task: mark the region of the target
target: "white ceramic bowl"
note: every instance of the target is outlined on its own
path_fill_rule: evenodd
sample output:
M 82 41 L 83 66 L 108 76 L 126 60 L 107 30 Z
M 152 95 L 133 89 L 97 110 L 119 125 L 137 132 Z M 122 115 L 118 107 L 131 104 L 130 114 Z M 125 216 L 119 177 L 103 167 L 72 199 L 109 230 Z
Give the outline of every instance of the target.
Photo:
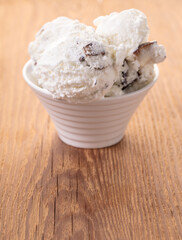
M 59 136 L 62 141 L 70 145 L 81 148 L 99 148 L 111 146 L 117 143 L 123 138 L 125 130 L 131 117 L 144 97 L 157 80 L 159 74 L 158 67 L 155 65 L 155 77 L 151 83 L 139 90 L 122 96 L 105 98 L 90 103 L 76 104 L 69 103 L 63 100 L 54 99 L 49 92 L 39 87 L 30 79 L 29 74 L 31 71 L 31 65 L 29 60 L 23 68 L 23 75 L 25 80 L 35 93 L 49 114 L 56 127 Z

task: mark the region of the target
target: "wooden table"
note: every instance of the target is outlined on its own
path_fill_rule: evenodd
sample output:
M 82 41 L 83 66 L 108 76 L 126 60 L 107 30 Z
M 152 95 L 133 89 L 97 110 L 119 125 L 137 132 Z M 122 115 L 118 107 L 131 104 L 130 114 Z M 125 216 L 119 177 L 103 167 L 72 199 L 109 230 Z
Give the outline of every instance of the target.
M 0 0 L 0 125 L 0 240 L 65 240 L 69 239 L 80 240 L 130 240 L 182 239 L 182 148 L 182 24 L 182 1 L 176 0 L 143 0 L 139 1 L 99 0 L 57 0 L 53 1 L 47 0 Z M 129 125 L 124 138 L 119 144 L 108 148 L 97 150 L 90 150 L 78 149 L 67 145 L 60 141 L 53 125 L 47 113 L 24 81 L 22 75 L 22 67 L 29 58 L 27 51 L 28 44 L 43 23 L 62 15 L 79 19 L 87 24 L 92 24 L 92 20 L 97 16 L 133 7 L 140 9 L 147 15 L 151 32 L 150 40 L 156 39 L 166 47 L 168 59 L 160 65 L 160 79 L 144 100 L 133 117 Z

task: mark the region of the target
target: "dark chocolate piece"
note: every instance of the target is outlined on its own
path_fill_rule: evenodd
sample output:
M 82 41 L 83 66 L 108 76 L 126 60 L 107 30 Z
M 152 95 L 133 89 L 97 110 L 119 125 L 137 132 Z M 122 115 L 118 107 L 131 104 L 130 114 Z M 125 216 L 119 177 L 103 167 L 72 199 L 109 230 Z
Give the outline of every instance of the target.
M 84 62 L 85 61 L 85 57 L 83 56 L 82 55 L 79 59 L 80 62 Z
M 133 85 L 133 83 L 137 81 L 138 79 L 137 78 L 135 79 L 130 83 L 127 85 L 123 87 L 122 86 L 122 90 L 124 90 L 129 87 Z
M 142 76 L 141 75 L 141 74 L 140 70 L 137 71 L 138 77 Z
M 105 51 L 103 47 L 97 43 L 90 43 L 88 44 L 84 47 L 83 48 L 86 56 L 96 56 L 100 55 L 104 56 L 105 55 Z
M 102 70 L 107 67 L 94 67 L 95 70 Z
M 141 50 L 149 48 L 151 45 L 156 44 L 157 44 L 157 41 L 150 41 L 152 42 L 147 42 L 139 45 L 138 49 L 133 52 L 134 55 L 139 56 L 141 51 Z
M 122 79 L 121 84 L 123 85 L 127 84 L 127 80 L 128 72 L 122 72 L 123 81 Z

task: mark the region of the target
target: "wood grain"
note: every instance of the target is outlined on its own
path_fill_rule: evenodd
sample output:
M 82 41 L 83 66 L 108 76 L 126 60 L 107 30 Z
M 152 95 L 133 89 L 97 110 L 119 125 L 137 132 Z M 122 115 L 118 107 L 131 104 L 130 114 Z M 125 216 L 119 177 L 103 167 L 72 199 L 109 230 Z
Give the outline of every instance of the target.
M 138 1 L 100 0 L 57 0 L 53 1 L 47 0 L 18 0 L 0 0 L 0 240 L 65 240 L 69 239 L 80 240 L 130 240 L 182 239 L 182 139 L 182 43 L 182 1 L 176 0 L 142 0 Z M 143 11 L 148 17 L 151 33 L 150 38 L 164 44 L 167 50 L 167 60 L 160 65 L 160 79 L 142 103 L 132 119 L 129 125 L 124 138 L 120 143 L 112 147 L 98 150 L 90 150 L 78 149 L 68 146 L 59 140 L 53 125 L 48 115 L 30 89 L 24 82 L 21 71 L 24 64 L 28 59 L 27 47 L 42 24 L 61 15 L 79 19 L 90 25 L 95 17 L 132 7 L 137 8 Z

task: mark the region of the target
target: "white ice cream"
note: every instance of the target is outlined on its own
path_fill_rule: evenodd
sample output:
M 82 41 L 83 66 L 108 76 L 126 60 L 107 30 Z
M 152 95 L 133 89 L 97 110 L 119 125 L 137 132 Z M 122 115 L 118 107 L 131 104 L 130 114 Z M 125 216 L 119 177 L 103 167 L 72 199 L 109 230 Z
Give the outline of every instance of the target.
M 147 42 L 148 40 L 149 30 L 146 17 L 141 11 L 134 9 L 129 9 L 119 13 L 115 12 L 109 15 L 105 16 L 101 16 L 94 20 L 94 24 L 96 27 L 96 33 L 100 36 L 107 39 L 110 45 L 116 53 L 116 58 L 115 65 L 117 68 L 118 73 L 117 78 L 111 89 L 106 93 L 106 96 L 115 96 L 125 94 L 128 90 L 124 90 L 130 86 L 134 89 L 141 88 L 143 81 L 143 86 L 147 82 L 153 81 L 154 73 L 154 64 L 162 61 L 165 59 L 166 55 L 164 47 L 160 45 L 158 45 L 156 41 L 152 42 Z M 117 52 L 122 48 L 125 53 L 124 61 L 117 57 Z
M 63 98 L 69 101 L 76 102 L 80 102 L 89 101 L 103 97 L 107 90 L 111 88 L 116 78 L 117 71 L 116 73 L 114 66 L 114 62 L 111 56 L 111 51 L 108 45 L 107 40 L 103 39 L 95 34 L 95 30 L 91 27 L 82 24 L 77 20 L 72 20 L 64 17 L 60 17 L 53 21 L 44 25 L 38 33 L 34 42 L 31 43 L 29 47 L 29 52 L 34 64 L 34 75 L 38 80 L 38 85 L 46 89 L 51 92 L 54 98 Z
M 79 22 L 78 20 L 74 20 L 64 17 L 60 17 L 51 22 L 45 24 L 37 34 L 34 42 L 30 43 L 29 47 L 29 51 L 32 61 L 33 70 L 32 74 L 37 80 L 37 84 L 51 93 L 54 98 L 60 98 L 72 102 L 87 102 L 107 96 L 113 96 L 125 94 L 127 89 L 133 84 L 135 84 L 135 90 L 138 83 L 147 82 L 151 81 L 154 76 L 153 64 L 164 60 L 165 56 L 165 51 L 164 47 L 157 44 L 157 42 L 147 42 L 149 31 L 146 16 L 138 10 L 132 9 L 117 13 L 113 13 L 107 16 L 100 17 L 93 21 L 97 27 L 96 30 Z
M 118 12 L 114 12 L 109 15 L 99 17 L 94 20 L 94 24 L 97 28 L 96 29 L 96 33 L 100 36 L 107 38 L 110 44 L 118 47 L 122 45 L 125 47 L 127 55 L 131 54 L 137 49 L 140 44 L 147 41 L 149 33 L 149 29 L 147 23 L 147 19 L 145 15 L 140 11 L 135 9 L 128 9 L 130 10 L 125 10 L 119 13 Z

